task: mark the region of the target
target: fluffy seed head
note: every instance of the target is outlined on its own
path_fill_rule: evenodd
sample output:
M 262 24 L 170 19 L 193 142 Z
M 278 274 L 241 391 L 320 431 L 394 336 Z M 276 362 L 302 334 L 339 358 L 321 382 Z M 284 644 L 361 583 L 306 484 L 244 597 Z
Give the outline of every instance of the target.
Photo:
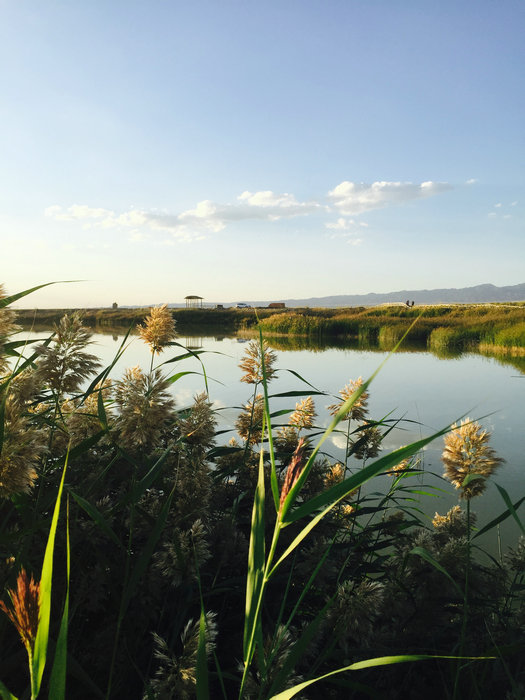
M 5 408 L 4 429 L 2 449 L 0 455 L 0 498 L 9 498 L 11 495 L 29 491 L 37 477 L 37 468 L 41 458 L 47 448 L 47 443 L 44 431 L 34 428 L 22 413 L 17 402 L 8 397 Z
M 5 613 L 17 630 L 23 643 L 27 650 L 31 658 L 38 628 L 39 614 L 39 588 L 40 584 L 34 581 L 33 577 L 29 578 L 26 570 L 22 568 L 17 578 L 17 585 L 16 590 L 8 589 L 7 592 L 11 601 L 11 606 L 7 606 L 4 601 L 0 600 L 0 609 Z
M 289 424 L 299 429 L 310 429 L 313 425 L 313 421 L 316 416 L 314 401 L 310 395 L 296 404 L 296 407 L 289 419 Z
M 151 308 L 150 313 L 146 318 L 144 324 L 138 327 L 140 337 L 149 345 L 152 353 L 159 353 L 175 336 L 175 324 L 172 314 L 168 309 L 166 304 L 159 307 L 155 307 Z
M 276 353 L 270 349 L 266 341 L 263 340 L 262 350 L 259 342 L 254 340 L 249 343 L 239 366 L 244 373 L 240 381 L 250 384 L 256 384 L 263 381 L 263 357 L 266 377 L 266 381 L 270 381 L 275 375 L 276 371 L 273 366 L 277 358 Z
M 490 434 L 476 422 L 471 422 L 468 418 L 463 421 L 459 427 L 453 425 L 453 430 L 444 437 L 445 448 L 442 454 L 442 459 L 445 468 L 444 476 L 459 489 L 461 498 L 469 499 L 482 493 L 485 489 L 485 480 L 505 461 L 498 457 L 495 452 L 489 445 Z
M 304 438 L 300 438 L 289 465 L 288 465 L 280 497 L 280 509 L 281 509 L 286 498 L 291 490 L 298 480 L 302 472 L 305 459 L 304 455 L 305 443 Z
M 41 358 L 37 364 L 37 379 L 51 388 L 58 394 L 78 391 L 85 380 L 94 374 L 100 365 L 97 357 L 84 351 L 91 341 L 91 331 L 82 325 L 82 319 L 80 313 L 76 312 L 70 315 L 66 315 L 60 320 L 59 324 L 54 326 L 55 334 L 52 344 L 48 347 L 41 346 Z
M 359 438 L 355 444 L 355 448 L 353 453 L 357 460 L 364 460 L 376 457 L 379 453 L 383 436 L 377 427 L 371 426 L 361 431 Z
M 245 405 L 243 411 L 239 416 L 235 423 L 235 427 L 240 436 L 245 440 L 249 440 L 249 444 L 258 444 L 262 438 L 262 425 L 264 410 L 264 399 L 262 395 L 258 394 L 254 401 L 250 401 Z
M 324 475 L 323 480 L 324 480 L 325 488 L 328 489 L 340 483 L 344 480 L 344 468 L 342 464 L 338 463 L 329 468 Z
M 349 409 L 345 415 L 344 420 L 354 420 L 360 422 L 366 420 L 368 413 L 368 404 L 369 394 L 365 391 L 361 395 Z M 339 393 L 342 399 L 336 403 L 329 406 L 328 409 L 331 415 L 336 415 L 345 403 L 363 384 L 363 380 L 360 376 L 356 381 L 350 381 Z
M 158 369 L 147 375 L 138 366 L 126 370 L 123 379 L 116 384 L 115 398 L 119 413 L 116 423 L 122 438 L 128 445 L 136 449 L 154 447 L 160 438 L 164 429 L 174 421 L 173 411 L 174 407 L 174 402 L 169 393 L 169 385 Z

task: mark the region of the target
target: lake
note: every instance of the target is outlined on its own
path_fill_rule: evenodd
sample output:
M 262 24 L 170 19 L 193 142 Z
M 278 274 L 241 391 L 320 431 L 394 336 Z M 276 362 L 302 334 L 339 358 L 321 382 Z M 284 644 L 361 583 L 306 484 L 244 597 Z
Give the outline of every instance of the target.
M 510 364 L 476 354 L 464 354 L 452 359 L 441 359 L 425 351 L 401 350 L 391 356 L 370 387 L 369 414 L 372 419 L 402 419 L 383 443 L 383 453 L 424 437 L 466 416 L 480 421 L 492 434 L 491 445 L 506 462 L 492 478 L 484 495 L 472 501 L 472 510 L 478 513 L 478 525 L 482 526 L 506 508 L 493 482 L 497 482 L 507 490 L 514 503 L 525 493 L 525 432 L 524 428 L 525 374 Z M 331 396 L 315 396 L 318 426 L 325 427 L 330 423 L 326 407 L 334 402 L 333 395 L 352 379 L 368 378 L 389 354 L 385 352 L 339 347 L 284 349 L 290 342 L 276 340 L 278 376 L 269 385 L 270 394 L 310 389 L 288 370 L 293 370 L 319 390 L 327 392 Z M 189 337 L 176 339 L 183 346 L 204 351 L 201 356 L 208 378 L 210 398 L 218 411 L 219 429 L 231 429 L 238 414 L 236 409 L 251 398 L 251 386 L 241 383 L 241 371 L 238 366 L 248 341 L 245 337 Z M 446 491 L 437 491 L 435 497 L 423 496 L 422 507 L 431 518 L 436 510 L 443 515 L 457 500 L 454 488 L 439 477 L 442 473 L 441 454 L 444 442 L 440 439 L 431 444 L 422 456 L 425 469 L 434 474 L 421 477 L 422 482 Z M 165 371 L 174 374 L 183 370 L 197 373 L 186 375 L 173 384 L 173 392 L 179 408 L 190 405 L 195 394 L 206 390 L 201 365 L 196 357 L 164 366 Z M 149 369 L 151 356 L 148 347 L 136 336 L 131 336 L 125 354 L 116 365 L 111 375 L 114 380 L 120 378 L 125 368 L 137 365 Z M 106 366 L 112 361 L 124 337 L 120 330 L 107 333 L 94 333 L 92 350 Z M 502 541 L 514 544 L 519 531 L 517 524 L 510 518 L 501 525 Z M 343 435 L 333 435 L 328 450 L 335 459 L 343 459 L 345 442 Z M 296 398 L 273 398 L 270 410 L 294 409 Z M 389 477 L 380 477 L 369 484 L 368 491 L 388 489 Z M 159 363 L 184 352 L 183 348 L 171 348 L 160 356 Z M 494 531 L 483 544 L 493 552 L 497 546 Z M 28 338 L 46 338 L 46 333 L 27 333 Z

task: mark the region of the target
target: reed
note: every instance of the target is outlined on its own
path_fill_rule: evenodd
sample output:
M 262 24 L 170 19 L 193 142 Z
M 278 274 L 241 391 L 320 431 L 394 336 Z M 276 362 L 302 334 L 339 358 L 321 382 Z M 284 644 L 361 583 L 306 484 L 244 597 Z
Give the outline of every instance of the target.
M 128 342 L 126 337 L 109 367 L 99 368 L 89 354 L 89 335 L 79 318 L 66 320 L 39 348 L 25 347 L 12 334 L 14 319 L 2 314 L 19 295 L 0 299 L 3 356 L 10 358 L 0 377 L 0 579 L 2 587 L 0 694 L 6 698 L 44 694 L 54 698 L 259 698 L 388 696 L 393 687 L 400 695 L 435 687 L 435 697 L 518 696 L 524 681 L 523 618 L 525 581 L 524 540 L 498 559 L 485 556 L 477 544 L 509 517 L 525 532 L 519 516 L 525 496 L 507 494 L 500 486 L 502 513 L 478 527 L 469 500 L 428 522 L 418 501 L 438 496 L 422 466 L 422 452 L 432 439 L 447 439 L 447 468 L 464 494 L 478 493 L 488 477 L 487 460 L 498 463 L 481 429 L 449 428 L 390 453 L 381 448 L 397 421 L 371 419 L 367 402 L 377 371 L 370 379 L 348 378 L 338 397 L 328 397 L 296 374 L 297 390 L 279 392 L 278 357 L 264 341 L 262 320 L 258 340 L 249 345 L 239 372 L 249 395 L 228 436 L 218 430 L 203 362 L 201 366 L 204 389 L 187 408 L 176 407 L 168 389 L 186 373 L 182 365 L 189 356 L 202 362 L 202 351 L 191 352 L 176 342 L 171 314 L 154 309 L 142 321 L 141 337 L 152 348 L 150 368 L 130 369 L 120 378 L 110 377 Z M 39 599 L 42 613 L 32 652 L 38 659 L 32 681 L 27 673 L 18 632 L 11 622 L 8 591 L 17 592 L 18 571 L 34 572 L 43 560 Z M 330 457 L 328 445 L 335 434 L 346 442 L 344 465 Z M 291 313 L 276 322 L 318 329 L 316 316 L 308 313 L 296 320 Z M 395 334 L 383 330 L 383 342 L 394 343 L 411 319 L 399 309 Z M 481 447 L 466 466 L 460 441 L 467 438 Z M 68 528 L 57 521 L 62 494 L 69 496 Z M 379 474 L 389 482 L 385 494 L 366 486 Z M 9 446 L 9 464 L 21 478 L 8 480 L 4 446 Z M 286 409 L 272 409 L 273 395 L 290 402 Z M 169 347 L 174 355 L 161 363 L 159 348 Z M 83 385 L 75 383 L 75 367 L 82 369 Z M 54 653 L 54 669 L 43 662 Z

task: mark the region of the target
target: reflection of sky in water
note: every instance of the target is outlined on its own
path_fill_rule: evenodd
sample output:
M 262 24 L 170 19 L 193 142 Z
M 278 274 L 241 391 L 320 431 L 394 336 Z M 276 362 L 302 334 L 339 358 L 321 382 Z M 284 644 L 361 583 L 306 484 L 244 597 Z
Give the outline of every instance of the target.
M 510 493 L 513 502 L 525 494 L 525 448 L 524 413 L 525 379 L 516 368 L 476 354 L 464 355 L 457 359 L 438 359 L 430 353 L 400 352 L 390 357 L 370 388 L 370 417 L 377 420 L 391 413 L 388 419 L 403 419 L 384 443 L 385 449 L 393 449 L 426 436 L 467 415 L 492 431 L 491 444 L 506 461 L 494 479 Z M 276 366 L 281 370 L 270 384 L 270 394 L 310 388 L 285 369 L 292 369 L 320 390 L 336 394 L 349 380 L 369 377 L 386 357 L 386 353 L 341 349 L 330 349 L 320 352 L 278 350 Z M 206 338 L 190 339 L 178 338 L 181 345 L 190 340 L 191 347 L 200 346 L 207 351 L 200 356 L 205 366 L 212 401 L 222 410 L 218 411 L 219 430 L 231 427 L 237 415 L 235 408 L 252 398 L 253 387 L 240 382 L 241 372 L 238 366 L 246 345 L 234 338 Z M 195 357 L 163 366 L 169 375 L 185 371 L 197 372 L 183 377 L 173 384 L 173 391 L 179 407 L 189 406 L 195 394 L 205 390 L 200 362 Z M 126 351 L 112 372 L 113 379 L 120 378 L 125 368 L 139 365 L 147 370 L 151 359 L 149 350 L 138 337 L 132 336 Z M 479 514 L 479 524 L 483 525 L 504 510 L 504 504 L 493 484 L 489 484 L 486 494 L 471 505 Z M 94 334 L 94 351 L 105 365 L 110 364 L 124 336 Z M 441 475 L 442 438 L 427 448 L 423 456 L 426 469 Z M 335 401 L 331 397 L 315 396 L 318 426 L 325 427 L 330 423 L 325 408 Z M 456 502 L 455 496 L 441 495 L 429 505 L 426 497 L 425 507 L 431 516 L 436 510 L 443 513 Z M 337 433 L 324 446 L 336 459 L 343 459 L 346 437 Z M 298 398 L 273 398 L 270 410 L 293 409 Z M 453 493 L 453 489 L 437 477 L 425 476 L 422 480 Z M 176 346 L 164 353 L 156 364 L 186 352 Z M 388 487 L 388 477 L 373 482 L 373 491 Z M 517 532 L 517 527 L 508 520 L 502 525 L 502 533 Z M 42 332 L 32 337 L 46 337 Z M 286 422 L 286 416 L 275 420 Z

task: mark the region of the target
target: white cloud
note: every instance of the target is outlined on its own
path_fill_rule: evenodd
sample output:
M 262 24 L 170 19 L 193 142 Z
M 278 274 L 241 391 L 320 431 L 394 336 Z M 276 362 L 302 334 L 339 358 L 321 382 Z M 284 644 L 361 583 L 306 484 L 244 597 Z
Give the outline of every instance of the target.
M 470 185 L 474 184 L 478 182 L 478 179 L 474 178 L 471 178 L 466 180 L 465 184 Z
M 424 182 L 420 184 L 397 182 L 376 182 L 372 184 L 360 184 L 344 181 L 328 193 L 329 205 L 316 200 L 301 201 L 289 192 L 278 193 L 271 190 L 243 191 L 233 203 L 220 204 L 207 199 L 199 201 L 193 208 L 174 213 L 153 210 L 149 211 L 134 207 L 120 213 L 104 208 L 78 204 L 67 207 L 52 205 L 45 210 L 45 216 L 61 221 L 78 222 L 84 228 L 127 231 L 133 241 L 139 241 L 156 231 L 162 231 L 180 242 L 199 240 L 220 232 L 230 223 L 246 221 L 276 221 L 282 219 L 315 215 L 339 214 L 335 221 L 325 223 L 326 228 L 335 232 L 350 232 L 369 225 L 348 217 L 366 211 L 435 195 L 450 189 L 450 185 L 444 183 Z M 355 244 L 362 241 L 358 238 L 351 238 Z
M 436 195 L 451 189 L 451 185 L 447 183 L 424 182 L 418 185 L 408 182 L 390 182 L 380 181 L 369 184 L 343 181 L 327 194 L 342 214 L 349 215 L 359 214 L 363 212 L 381 208 L 391 204 L 400 204 L 410 201 Z
M 502 206 L 502 204 L 501 203 L 497 203 L 493 206 L 496 208 L 501 208 Z
M 511 203 L 511 206 L 517 206 L 518 202 L 519 201 L 515 201 Z
M 340 217 L 334 222 L 329 222 L 325 224 L 325 227 L 330 230 L 342 231 L 346 231 L 354 229 L 357 227 L 366 228 L 368 227 L 368 223 L 364 222 L 358 222 L 353 219 L 347 219 Z
M 61 220 L 67 221 L 91 219 L 97 219 L 109 217 L 113 217 L 114 213 L 108 210 L 101 208 L 92 208 L 86 205 L 79 205 L 75 204 L 64 210 L 61 206 L 55 205 L 48 207 L 45 211 L 45 216 Z
M 193 208 L 177 214 L 166 214 L 133 209 L 118 215 L 113 211 L 101 208 L 92 208 L 86 205 L 74 205 L 65 209 L 57 205 L 50 206 L 45 211 L 45 215 L 61 221 L 82 221 L 86 228 L 93 226 L 109 229 L 140 229 L 145 228 L 168 231 L 177 238 L 191 240 L 202 238 L 204 234 L 221 232 L 229 222 L 252 220 L 260 220 L 275 221 L 279 219 L 306 215 L 328 209 L 317 202 L 300 202 L 293 195 L 286 193 L 280 194 L 269 191 L 250 192 L 245 191 L 237 198 L 238 203 L 221 205 L 208 200 L 202 200 Z

